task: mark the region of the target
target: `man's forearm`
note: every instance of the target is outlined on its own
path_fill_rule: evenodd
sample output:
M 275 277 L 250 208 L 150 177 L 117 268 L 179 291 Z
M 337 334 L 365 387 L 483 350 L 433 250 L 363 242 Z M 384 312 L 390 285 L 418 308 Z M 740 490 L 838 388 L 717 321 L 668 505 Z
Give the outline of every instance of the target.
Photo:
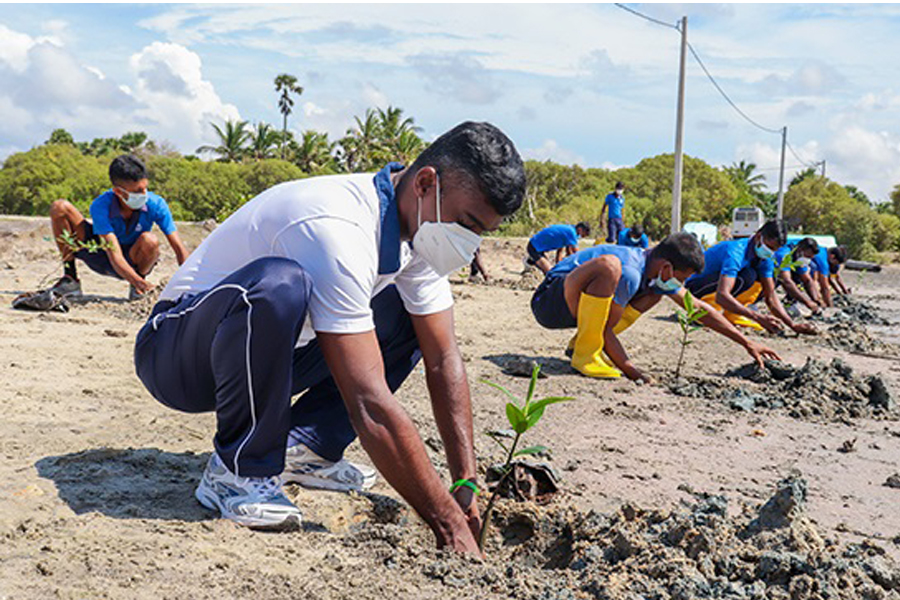
M 743 305 L 733 297 L 730 293 L 721 290 L 717 292 L 715 300 L 724 310 L 732 313 L 756 320 L 758 314 L 753 310 Z
M 125 259 L 121 251 L 107 251 L 110 259 L 110 263 L 118 275 L 133 285 L 135 281 L 140 281 L 144 278 L 132 268 Z
M 451 477 L 454 481 L 460 479 L 473 479 L 477 477 L 477 470 L 475 458 L 471 398 L 466 373 L 461 356 L 457 352 L 446 355 L 439 364 L 432 367 L 426 367 L 426 379 L 431 399 L 433 413 L 445 450 Z
M 718 311 L 702 301 L 694 300 L 695 308 L 707 310 L 707 314 L 699 321 L 705 326 L 746 348 L 749 342 L 745 336 Z
M 780 301 L 777 296 L 774 292 L 766 296 L 765 300 L 770 312 L 773 314 L 789 327 L 794 328 L 794 322 L 784 309 Z
M 813 303 L 810 299 L 796 284 L 791 278 L 790 275 L 786 276 L 781 275 L 781 279 L 782 283 L 789 297 L 793 298 L 810 308 Z

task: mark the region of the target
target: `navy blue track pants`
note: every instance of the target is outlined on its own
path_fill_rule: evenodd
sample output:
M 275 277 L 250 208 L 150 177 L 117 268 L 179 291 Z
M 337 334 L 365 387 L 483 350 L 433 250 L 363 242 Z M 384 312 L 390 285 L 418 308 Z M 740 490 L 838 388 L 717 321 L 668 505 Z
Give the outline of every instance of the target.
M 343 402 L 316 341 L 299 349 L 293 348 L 306 316 L 313 282 L 294 260 L 267 256 L 245 265 L 205 292 L 181 297 L 177 302 L 161 301 L 137 336 L 135 351 L 136 373 L 153 396 L 166 406 L 186 412 L 217 412 L 217 430 L 214 441 L 217 453 L 229 469 L 239 476 L 271 476 L 283 472 L 285 447 L 290 429 L 316 453 L 330 460 L 338 460 L 355 435 Z M 412 324 L 395 288 L 391 285 L 372 300 L 376 330 L 384 359 L 387 383 L 393 392 L 399 387 L 421 358 Z M 305 392 L 292 407 L 291 396 Z

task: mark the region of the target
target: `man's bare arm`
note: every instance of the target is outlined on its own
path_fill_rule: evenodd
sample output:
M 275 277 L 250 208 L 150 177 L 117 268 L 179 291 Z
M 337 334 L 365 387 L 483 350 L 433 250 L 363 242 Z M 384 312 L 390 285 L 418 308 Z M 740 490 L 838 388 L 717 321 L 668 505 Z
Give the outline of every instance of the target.
M 182 265 L 186 260 L 189 255 L 189 252 L 183 243 L 177 231 L 175 231 L 170 234 L 166 235 L 166 237 L 176 256 L 177 261 L 179 265 Z
M 125 258 L 117 238 L 114 233 L 110 233 L 99 236 L 108 243 L 109 247 L 106 251 L 111 265 L 118 275 L 130 283 L 136 289 L 141 293 L 151 290 L 154 286 L 132 268 Z
M 447 491 L 429 460 L 423 443 L 412 421 L 389 390 L 385 378 L 383 360 L 375 333 L 371 332 L 352 334 L 317 333 L 317 336 L 327 364 L 341 393 L 353 425 L 363 446 L 383 476 L 417 512 L 434 532 L 439 547 L 448 546 L 459 551 L 479 554 L 475 538 L 460 507 Z

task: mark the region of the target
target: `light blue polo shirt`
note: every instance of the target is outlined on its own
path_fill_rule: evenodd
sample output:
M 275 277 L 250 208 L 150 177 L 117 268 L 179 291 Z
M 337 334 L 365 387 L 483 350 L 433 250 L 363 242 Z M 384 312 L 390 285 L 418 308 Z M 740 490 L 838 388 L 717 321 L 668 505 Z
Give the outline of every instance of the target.
M 623 209 L 625 201 L 624 194 L 617 197 L 615 193 L 611 193 L 606 196 L 604 203 L 609 206 L 609 218 L 622 218 L 623 214 Z
M 96 198 L 91 204 L 90 211 L 92 221 L 93 233 L 97 235 L 105 235 L 113 232 L 120 244 L 126 246 L 135 243 L 141 234 L 151 231 L 155 222 L 165 235 L 169 235 L 177 229 L 166 201 L 155 193 L 149 192 L 146 204 L 140 209 L 133 212 L 131 217 L 126 221 L 122 215 L 118 199 L 111 189 Z
M 547 277 L 558 277 L 565 276 L 579 266 L 599 256 L 610 255 L 616 256 L 622 264 L 621 275 L 614 294 L 614 301 L 623 307 L 636 295 L 643 285 L 647 256 L 647 251 L 637 248 L 614 245 L 598 245 L 577 252 L 561 261 L 547 273 Z
M 619 233 L 618 240 L 618 245 L 633 247 L 637 247 L 646 249 L 649 245 L 649 240 L 646 234 L 642 233 L 641 237 L 637 240 L 635 240 L 630 236 L 631 228 L 627 228 Z
M 750 244 L 751 237 L 738 240 L 733 240 L 720 242 L 705 251 L 704 255 L 705 261 L 705 267 L 702 273 L 692 276 L 689 280 L 695 278 L 708 278 L 713 276 L 717 278 L 723 275 L 730 277 L 736 277 L 741 270 L 749 266 L 755 269 L 759 278 L 772 278 L 774 274 L 774 262 L 770 259 L 762 260 L 757 257 L 753 248 Z
M 828 249 L 824 247 L 820 246 L 819 251 L 812 259 L 810 265 L 813 272 L 819 272 L 828 277 L 831 273 L 830 265 L 828 259 Z
M 578 246 L 578 236 L 575 226 L 564 224 L 555 224 L 547 227 L 535 234 L 530 240 L 530 242 L 536 251 L 541 253 L 571 246 Z

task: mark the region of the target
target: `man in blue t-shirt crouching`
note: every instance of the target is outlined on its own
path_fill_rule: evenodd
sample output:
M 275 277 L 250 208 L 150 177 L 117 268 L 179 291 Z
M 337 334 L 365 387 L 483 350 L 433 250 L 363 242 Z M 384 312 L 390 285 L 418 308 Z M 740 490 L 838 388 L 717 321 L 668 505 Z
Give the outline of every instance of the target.
M 576 252 L 580 238 L 590 235 L 590 225 L 585 222 L 581 222 L 575 225 L 561 224 L 550 225 L 538 232 L 530 239 L 526 249 L 528 255 L 525 259 L 525 264 L 537 266 L 545 275 L 553 266 L 544 254 L 549 251 L 556 251 L 556 263 L 559 263 L 563 256 L 570 256 Z
M 155 287 L 145 279 L 159 259 L 159 241 L 151 231 L 154 223 L 162 230 L 175 253 L 179 265 L 184 263 L 190 253 L 180 239 L 168 205 L 162 197 L 147 191 L 148 181 L 147 169 L 141 160 L 132 155 L 121 155 L 113 160 L 108 171 L 113 187 L 94 199 L 90 208 L 91 220 L 87 220 L 73 204 L 63 198 L 53 202 L 50 208 L 52 230 L 64 263 L 64 274 L 51 288 L 63 296 L 80 296 L 82 291 L 76 268 L 75 258 L 80 259 L 92 270 L 102 275 L 123 279 L 131 284 L 129 299 L 134 299 Z M 78 242 L 102 244 L 102 251 L 93 251 L 83 247 L 75 248 L 62 237 L 66 232 Z

